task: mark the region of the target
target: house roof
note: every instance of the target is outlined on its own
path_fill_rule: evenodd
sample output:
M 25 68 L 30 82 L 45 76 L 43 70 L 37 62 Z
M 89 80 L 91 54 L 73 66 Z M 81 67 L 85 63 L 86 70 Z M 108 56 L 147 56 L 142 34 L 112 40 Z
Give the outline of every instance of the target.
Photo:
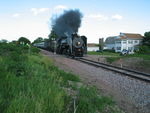
M 114 36 L 106 38 L 105 43 L 106 44 L 114 44 L 115 42 L 116 36 Z
M 142 39 L 144 37 L 140 34 L 136 34 L 130 33 L 123 33 L 122 32 L 123 36 L 121 34 L 120 39 L 127 39 L 125 38 L 134 39 Z

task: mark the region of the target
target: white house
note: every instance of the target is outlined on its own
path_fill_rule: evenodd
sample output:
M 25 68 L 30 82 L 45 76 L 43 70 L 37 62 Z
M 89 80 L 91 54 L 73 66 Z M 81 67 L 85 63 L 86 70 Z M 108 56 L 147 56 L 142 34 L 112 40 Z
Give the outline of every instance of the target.
M 134 50 L 138 49 L 138 45 L 140 45 L 142 41 L 143 38 L 144 37 L 139 34 L 127 33 L 121 33 L 119 34 L 121 35 L 114 37 L 114 40 L 109 42 L 113 42 L 111 44 L 107 43 L 105 44 L 108 49 L 115 49 L 115 52 L 120 52 L 125 49 L 126 50 L 131 51 L 129 52 L 134 52 Z
M 117 36 L 110 36 L 112 37 L 108 37 L 105 41 L 105 49 L 107 49 L 111 50 L 115 49 L 115 41 L 117 38 Z

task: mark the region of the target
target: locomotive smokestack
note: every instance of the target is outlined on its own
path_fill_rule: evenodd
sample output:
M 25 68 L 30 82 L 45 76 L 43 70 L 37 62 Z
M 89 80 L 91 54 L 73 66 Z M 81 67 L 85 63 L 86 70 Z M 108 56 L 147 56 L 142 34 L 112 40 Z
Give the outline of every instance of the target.
M 59 37 L 59 38 L 62 37 L 66 36 L 66 34 L 71 36 L 72 33 L 77 33 L 78 31 L 79 26 L 80 28 L 81 22 L 81 18 L 83 17 L 79 10 L 76 9 L 76 10 L 63 11 L 65 12 L 57 18 L 56 17 L 52 24 L 52 28 L 54 31 Z

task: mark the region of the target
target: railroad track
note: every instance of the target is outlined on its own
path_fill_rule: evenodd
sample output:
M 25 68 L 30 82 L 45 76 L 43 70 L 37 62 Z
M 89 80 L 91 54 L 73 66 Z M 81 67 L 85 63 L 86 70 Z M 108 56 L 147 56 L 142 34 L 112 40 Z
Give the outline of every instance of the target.
M 84 63 L 98 67 L 99 67 L 109 70 L 119 73 L 122 73 L 120 74 L 124 75 L 134 78 L 147 82 L 149 82 L 150 84 L 150 74 L 146 73 L 140 72 L 133 70 L 128 69 L 115 66 L 108 64 L 102 63 L 87 59 L 83 58 L 79 58 L 75 59 L 77 60 Z

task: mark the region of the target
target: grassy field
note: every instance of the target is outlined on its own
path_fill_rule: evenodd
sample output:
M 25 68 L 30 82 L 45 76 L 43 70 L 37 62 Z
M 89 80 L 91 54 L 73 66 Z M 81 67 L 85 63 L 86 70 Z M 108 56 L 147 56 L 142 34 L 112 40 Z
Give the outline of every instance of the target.
M 39 49 L 31 47 L 30 50 L 28 47 L 19 45 L 0 43 L 0 113 L 73 113 L 71 112 L 80 113 L 94 113 L 98 111 L 101 112 L 108 112 L 117 113 L 122 112 L 115 105 L 111 98 L 109 97 L 100 96 L 97 92 L 96 88 L 92 87 L 88 87 L 83 85 L 80 87 L 76 86 L 78 82 L 81 82 L 78 76 L 70 73 L 67 73 L 61 70 L 54 66 L 52 60 L 39 54 Z M 71 94 L 67 91 L 70 90 L 76 93 Z M 71 80 L 74 84 L 69 84 Z
M 127 57 L 134 57 L 141 58 L 145 60 L 150 60 L 150 55 L 146 54 L 141 54 L 135 53 L 135 54 L 124 56 Z
M 103 51 L 105 52 L 97 52 L 91 51 L 87 53 L 90 55 L 94 55 L 105 56 L 107 61 L 107 62 L 111 63 L 122 58 L 132 58 L 130 57 L 142 58 L 144 60 L 150 60 L 150 55 L 142 54 L 137 53 L 129 55 L 122 56 L 121 57 L 119 53 L 109 52 Z
M 90 51 L 86 54 L 93 55 L 103 55 L 116 57 L 119 56 L 119 53 L 107 52 L 103 51 L 105 52 L 100 52 Z

